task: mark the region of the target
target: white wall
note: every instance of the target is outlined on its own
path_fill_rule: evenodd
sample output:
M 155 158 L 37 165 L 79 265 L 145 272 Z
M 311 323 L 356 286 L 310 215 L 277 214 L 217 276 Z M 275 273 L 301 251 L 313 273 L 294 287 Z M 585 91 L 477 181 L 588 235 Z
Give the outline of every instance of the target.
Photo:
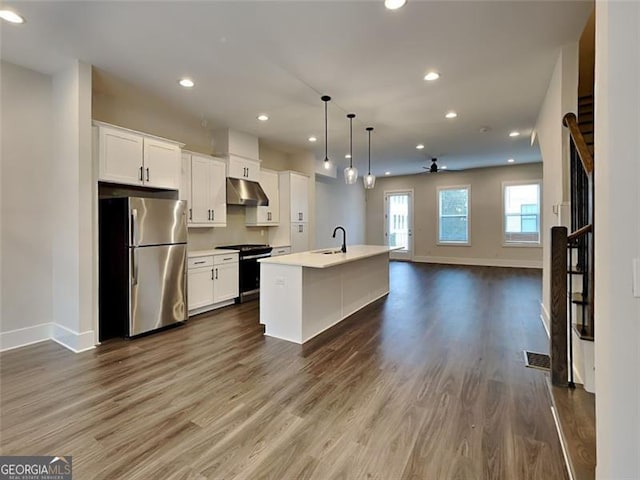
M 384 190 L 414 189 L 414 260 L 444 263 L 541 267 L 542 249 L 538 247 L 503 247 L 502 226 L 502 181 L 538 180 L 542 179 L 542 164 L 533 164 L 477 169 L 464 171 L 382 178 L 378 178 L 375 189 L 367 191 L 366 221 L 367 231 L 367 244 L 384 244 Z M 437 188 L 441 186 L 452 186 L 455 185 L 471 185 L 470 218 L 470 246 L 445 246 L 437 244 Z M 543 204 L 543 212 L 547 211 Z
M 632 295 L 632 260 L 640 257 L 640 2 L 596 2 L 595 144 L 595 348 L 597 462 L 596 475 L 598 479 L 640 479 L 640 299 Z
M 0 208 L 0 349 L 48 338 L 51 324 L 53 299 L 52 286 L 53 275 L 51 238 L 53 230 L 50 202 L 54 189 L 50 182 L 53 171 L 51 156 L 52 142 L 52 81 L 50 77 L 3 61 L 0 66 L 1 90 L 1 105 Z
M 323 176 L 316 176 L 315 182 L 316 194 L 316 248 L 324 248 L 341 245 L 342 239 L 342 233 L 338 233 L 335 240 L 331 236 L 335 227 L 341 224 L 347 231 L 347 245 L 365 244 L 365 223 L 366 211 L 365 190 L 360 180 L 356 185 L 347 185 L 342 178 L 334 178 Z
M 568 134 L 562 126 L 562 117 L 569 112 L 576 112 L 577 104 L 578 70 L 578 44 L 574 43 L 563 48 L 559 55 L 536 123 L 535 132 L 539 143 L 543 161 L 543 223 L 542 232 L 544 240 L 542 260 L 543 264 L 543 282 L 542 317 L 549 332 L 550 284 L 550 235 L 551 227 L 560 225 L 560 217 L 553 211 L 562 203 L 569 199 L 568 184 L 569 147 Z
M 80 351 L 94 346 L 96 339 L 93 330 L 97 320 L 95 292 L 97 283 L 95 255 L 97 255 L 94 217 L 96 196 L 96 188 L 92 157 L 91 114 L 91 66 L 76 60 L 71 66 L 53 76 L 53 113 L 54 117 L 53 148 L 50 153 L 53 161 L 53 191 L 50 200 L 53 211 L 54 226 L 53 233 L 53 305 L 54 327 L 53 338 L 69 348 Z

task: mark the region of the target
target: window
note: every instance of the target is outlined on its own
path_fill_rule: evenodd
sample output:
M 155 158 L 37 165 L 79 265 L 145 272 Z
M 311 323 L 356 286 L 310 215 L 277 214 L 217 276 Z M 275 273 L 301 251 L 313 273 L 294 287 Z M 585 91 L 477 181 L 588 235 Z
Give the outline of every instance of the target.
M 504 240 L 505 244 L 536 245 L 540 245 L 540 181 L 525 183 L 503 183 L 503 190 L 504 218 Z
M 438 232 L 438 243 L 469 245 L 469 198 L 470 186 L 463 186 L 461 187 L 438 188 L 438 209 L 439 213 Z

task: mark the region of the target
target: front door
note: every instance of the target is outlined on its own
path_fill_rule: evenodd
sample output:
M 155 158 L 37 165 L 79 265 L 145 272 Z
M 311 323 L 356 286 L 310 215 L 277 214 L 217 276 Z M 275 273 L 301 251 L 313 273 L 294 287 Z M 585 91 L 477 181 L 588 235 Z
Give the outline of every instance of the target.
M 391 252 L 390 256 L 392 259 L 405 260 L 412 260 L 413 256 L 413 192 L 412 190 L 405 191 L 385 191 L 385 244 L 391 247 L 401 247 Z

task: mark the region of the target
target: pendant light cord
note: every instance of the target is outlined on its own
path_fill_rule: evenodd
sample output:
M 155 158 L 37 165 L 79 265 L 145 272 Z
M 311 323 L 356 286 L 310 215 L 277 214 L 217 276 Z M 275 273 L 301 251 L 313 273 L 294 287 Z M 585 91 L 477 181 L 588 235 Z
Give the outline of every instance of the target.
M 356 115 L 352 113 L 351 113 L 346 116 L 349 118 L 350 124 L 350 154 L 349 152 L 350 158 L 350 167 L 348 168 L 352 169 L 353 168 L 353 164 L 352 143 L 352 122 Z
M 368 128 L 368 153 L 368 175 L 371 175 L 370 167 L 371 161 L 371 129 Z
M 325 101 L 325 161 L 328 161 L 328 140 L 327 136 L 328 132 L 327 121 L 327 109 L 328 103 L 329 102 Z

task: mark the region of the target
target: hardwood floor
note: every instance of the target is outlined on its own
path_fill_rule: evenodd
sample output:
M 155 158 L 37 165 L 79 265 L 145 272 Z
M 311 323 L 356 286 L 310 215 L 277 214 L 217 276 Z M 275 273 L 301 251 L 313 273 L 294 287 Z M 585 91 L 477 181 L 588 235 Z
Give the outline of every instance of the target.
M 132 341 L 112 341 L 89 352 L 74 354 L 50 341 L 1 354 L 1 452 L 6 455 L 73 455 L 74 478 L 81 479 L 418 479 L 568 479 L 550 408 L 544 373 L 524 367 L 523 349 L 548 352 L 547 338 L 539 319 L 540 271 L 529 270 L 391 263 L 391 294 L 302 346 L 263 336 L 256 301 L 190 320 L 185 326 Z

